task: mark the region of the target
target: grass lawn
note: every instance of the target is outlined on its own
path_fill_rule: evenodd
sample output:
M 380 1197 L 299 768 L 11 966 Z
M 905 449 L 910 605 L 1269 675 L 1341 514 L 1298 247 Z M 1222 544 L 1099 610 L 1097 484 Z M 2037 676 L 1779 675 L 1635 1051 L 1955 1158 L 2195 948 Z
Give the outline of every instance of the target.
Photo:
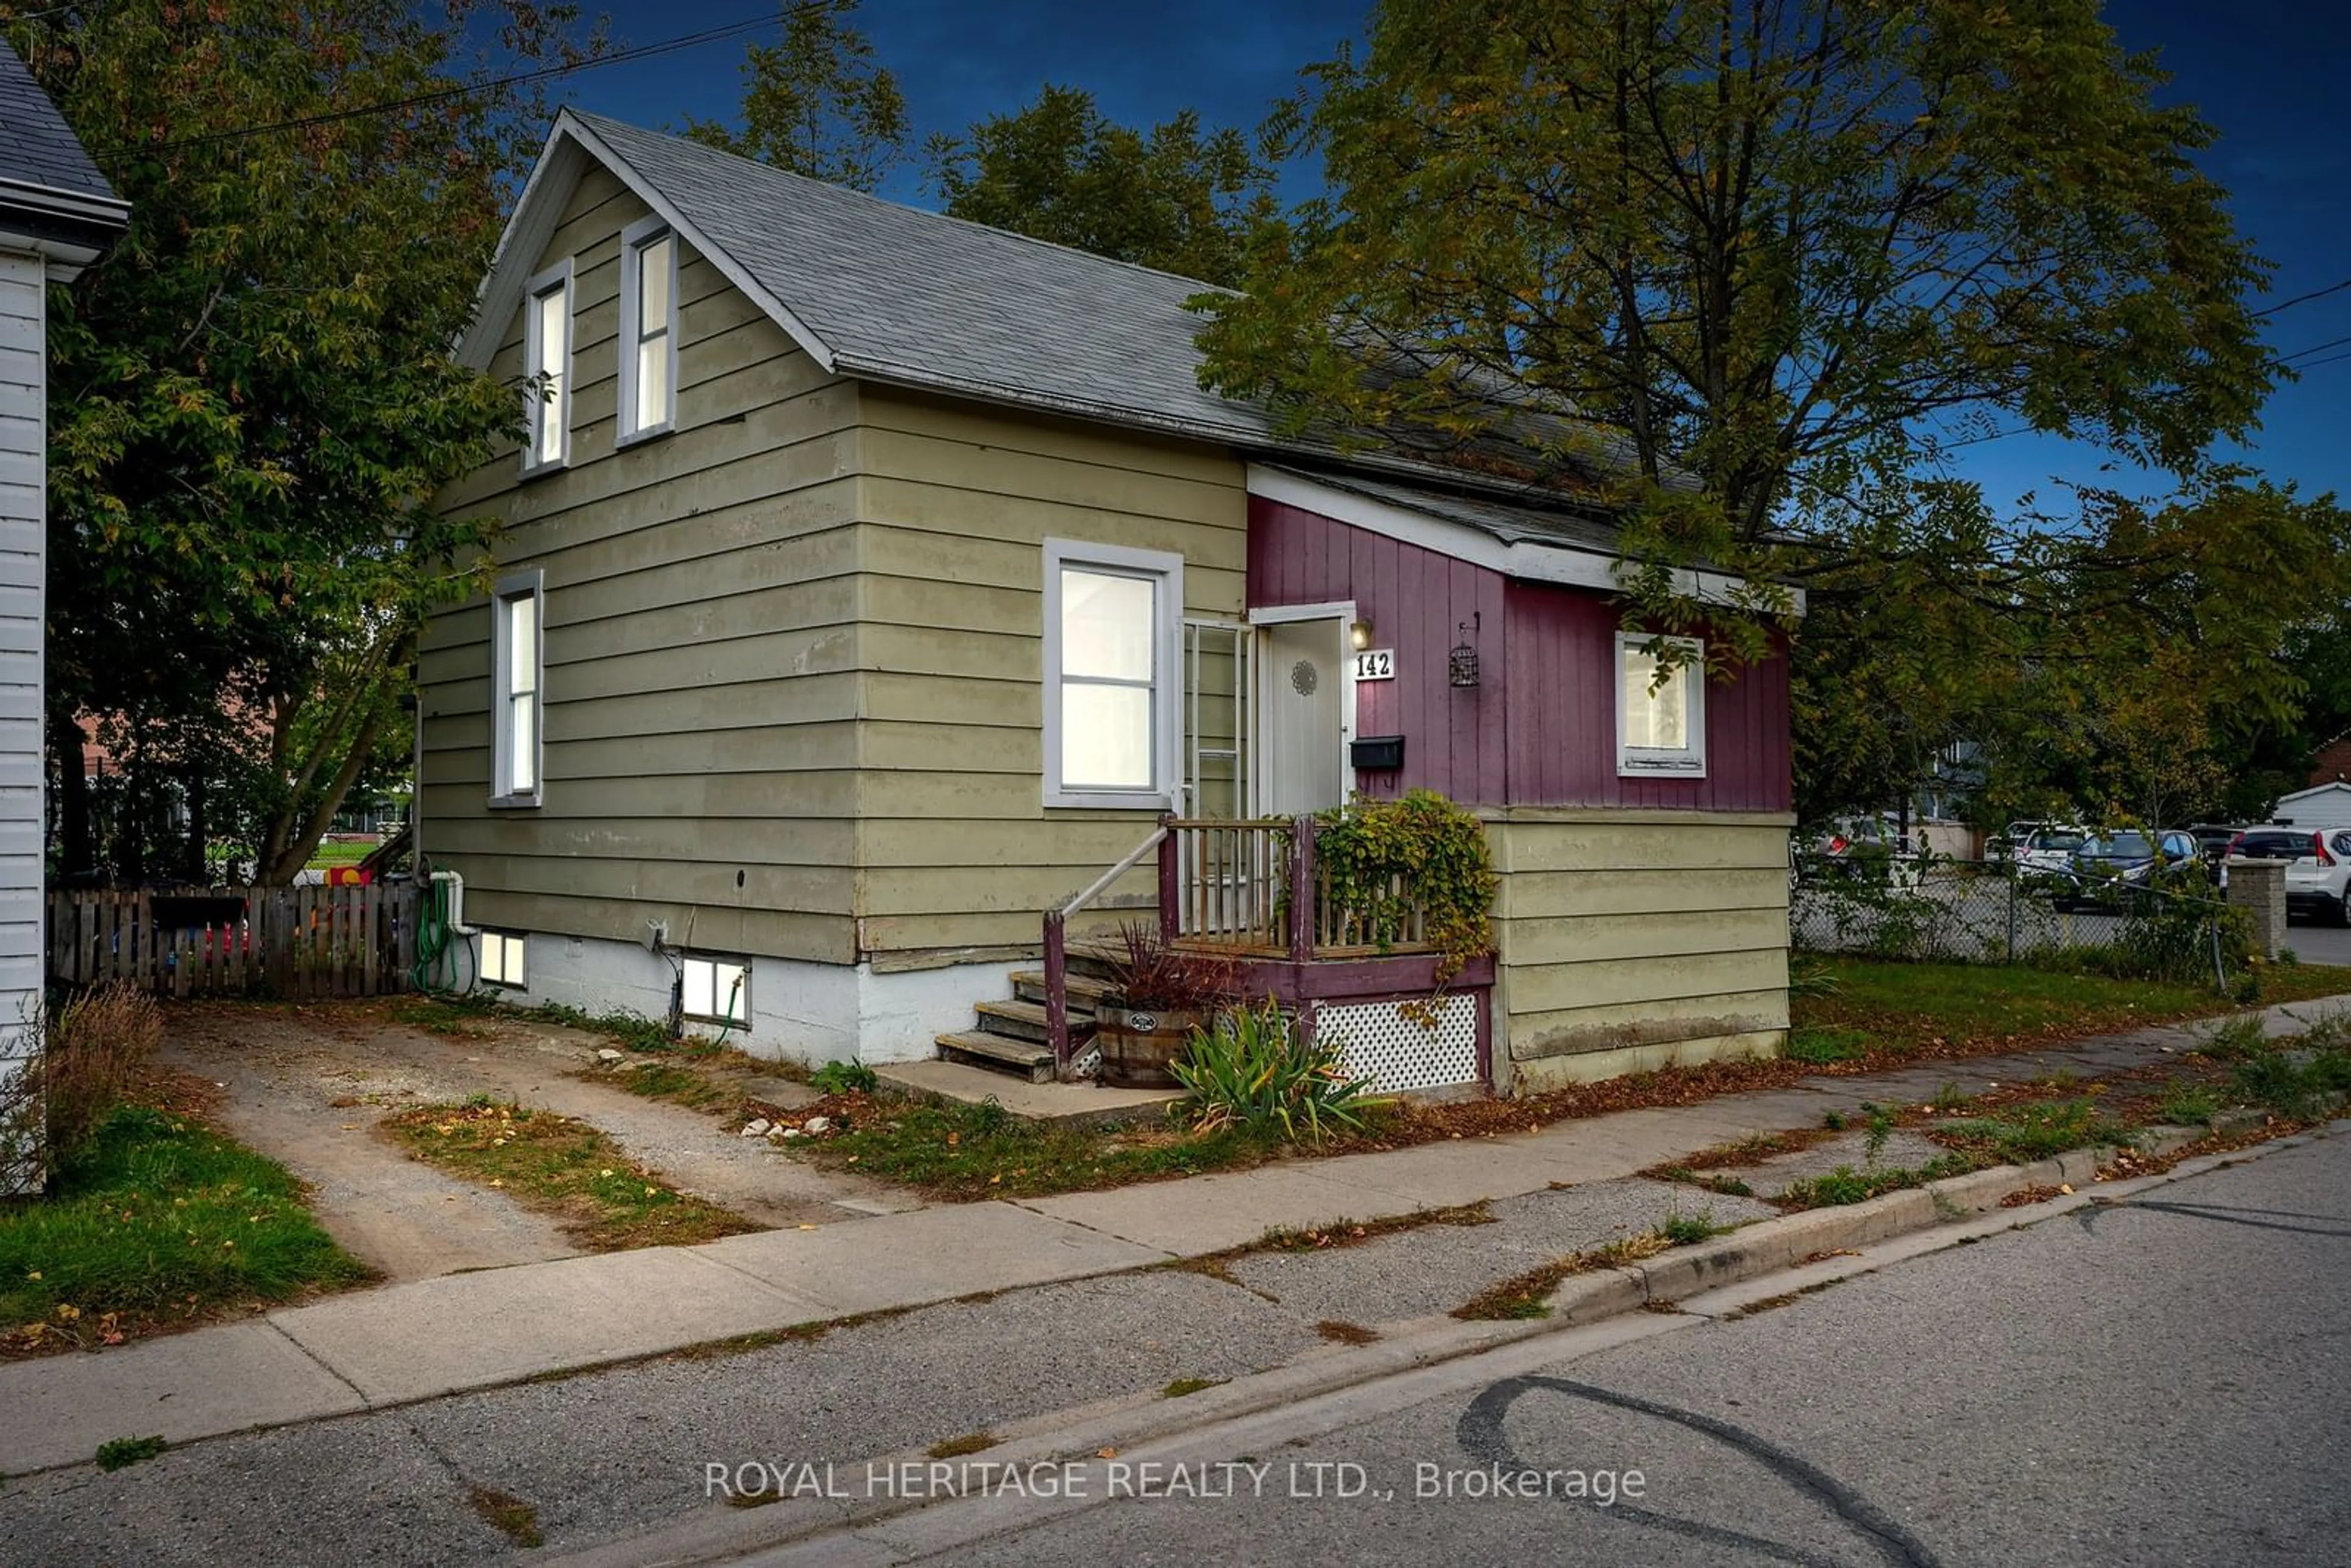
M 308 1212 L 299 1184 L 285 1168 L 193 1121 L 150 1109 L 127 1106 L 114 1111 L 84 1156 L 62 1175 L 53 1196 L 0 1202 L 0 1354 L 117 1343 L 134 1335 L 364 1281 L 370 1270 L 339 1248 Z
M 618 1145 L 588 1123 L 507 1103 L 423 1106 L 382 1123 L 383 1130 L 414 1155 L 464 1179 L 503 1191 L 519 1205 L 554 1217 L 570 1237 L 590 1250 L 606 1251 L 672 1244 L 691 1244 L 765 1228 L 746 1218 L 672 1187 L 658 1173 L 630 1161 Z
M 1841 956 L 1799 960 L 1800 967 L 1823 974 L 1833 985 L 1827 995 L 1798 996 L 1792 1000 L 1792 1056 L 1818 1064 L 1925 1055 L 1961 1055 L 2220 1014 L 2237 1008 L 2205 987 L 2013 967 L 1881 961 Z M 2270 965 L 2260 971 L 2263 1004 L 2351 992 L 2351 968 L 2304 965 Z
M 1196 1134 L 1150 1123 L 1109 1131 L 1023 1122 L 997 1104 L 953 1105 L 886 1099 L 858 1092 L 831 1096 L 795 1116 L 823 1113 L 848 1130 L 791 1145 L 794 1153 L 820 1164 L 915 1187 L 937 1197 L 966 1200 L 1069 1192 L 1253 1165 L 1273 1155 L 1279 1146 L 1272 1139 L 1233 1129 Z
M 322 869 L 358 864 L 381 846 L 376 841 L 340 841 L 322 840 L 314 849 L 305 864 L 308 869 Z

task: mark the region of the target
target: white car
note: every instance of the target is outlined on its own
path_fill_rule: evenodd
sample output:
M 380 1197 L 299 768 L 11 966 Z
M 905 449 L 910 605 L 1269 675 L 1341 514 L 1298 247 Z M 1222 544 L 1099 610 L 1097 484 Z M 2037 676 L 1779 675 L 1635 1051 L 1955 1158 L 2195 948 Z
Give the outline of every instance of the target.
M 2044 825 L 2028 833 L 2014 854 L 2019 868 L 2028 873 L 2053 874 L 2071 873 L 2074 853 L 2091 836 L 2085 828 Z
M 2246 830 L 2231 841 L 2226 852 L 2229 857 L 2284 862 L 2285 898 L 2289 915 L 2318 917 L 2351 925 L 2351 830 L 2264 827 Z

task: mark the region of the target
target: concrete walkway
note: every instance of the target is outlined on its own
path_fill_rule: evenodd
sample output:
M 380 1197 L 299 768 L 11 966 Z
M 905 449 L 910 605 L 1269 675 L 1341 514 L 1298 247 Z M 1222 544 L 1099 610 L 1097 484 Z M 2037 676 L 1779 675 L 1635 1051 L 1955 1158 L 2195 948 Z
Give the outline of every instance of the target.
M 2067 1071 L 2086 1080 L 2145 1065 L 2195 1044 L 2189 1030 L 2155 1029 L 2040 1050 L 1863 1076 L 1818 1076 L 1783 1089 L 1559 1123 L 1538 1132 L 1341 1157 L 1279 1161 L 1253 1170 L 1026 1201 L 943 1206 L 726 1239 L 705 1245 L 587 1256 L 415 1281 L 97 1354 L 0 1364 L 0 1474 L 89 1462 L 102 1441 L 154 1434 L 174 1442 L 394 1406 L 832 1319 L 1143 1268 L 1246 1245 L 1270 1229 L 1363 1221 L 1613 1179 L 1755 1134 L 1819 1125 L 1825 1112 L 1865 1102 L 1922 1103 L 1953 1082 L 1965 1092 Z M 2351 1011 L 2349 996 L 2266 1009 L 2270 1033 L 2295 1033 L 2325 1011 Z

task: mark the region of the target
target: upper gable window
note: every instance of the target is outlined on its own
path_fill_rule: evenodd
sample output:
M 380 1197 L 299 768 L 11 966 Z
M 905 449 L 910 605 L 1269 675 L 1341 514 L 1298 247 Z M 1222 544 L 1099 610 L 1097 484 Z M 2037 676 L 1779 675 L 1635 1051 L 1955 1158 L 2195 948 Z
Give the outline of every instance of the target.
M 1658 659 L 1648 648 L 1656 639 L 1636 631 L 1616 634 L 1619 776 L 1664 776 L 1702 778 L 1706 776 L 1703 663 L 1703 644 L 1693 638 L 1664 638 L 1662 642 L 1686 651 L 1688 658 L 1660 675 Z
M 526 369 L 528 379 L 528 438 L 523 455 L 525 474 L 565 465 L 569 458 L 571 369 L 572 276 L 569 259 L 531 280 L 526 302 Z
M 676 236 L 656 217 L 630 225 L 622 233 L 622 253 L 619 425 L 617 440 L 623 443 L 661 434 L 674 427 L 675 413 L 677 278 L 678 263 Z

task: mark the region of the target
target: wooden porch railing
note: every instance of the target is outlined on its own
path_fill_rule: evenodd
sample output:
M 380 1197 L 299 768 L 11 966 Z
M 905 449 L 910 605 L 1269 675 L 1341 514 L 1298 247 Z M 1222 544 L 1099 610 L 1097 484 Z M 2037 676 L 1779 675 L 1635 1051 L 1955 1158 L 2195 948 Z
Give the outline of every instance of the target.
M 1402 880 L 1342 900 L 1334 894 L 1329 873 L 1316 862 L 1317 825 L 1312 816 L 1250 821 L 1189 820 L 1169 816 L 1136 848 L 1073 898 L 1043 916 L 1047 1026 L 1059 1072 L 1066 1077 L 1071 1059 L 1067 996 L 1067 923 L 1155 850 L 1158 861 L 1158 917 L 1162 938 L 1171 943 L 1217 947 L 1246 957 L 1297 963 L 1427 952 L 1426 912 Z M 1308 897 L 1292 896 L 1301 888 L 1311 890 Z

